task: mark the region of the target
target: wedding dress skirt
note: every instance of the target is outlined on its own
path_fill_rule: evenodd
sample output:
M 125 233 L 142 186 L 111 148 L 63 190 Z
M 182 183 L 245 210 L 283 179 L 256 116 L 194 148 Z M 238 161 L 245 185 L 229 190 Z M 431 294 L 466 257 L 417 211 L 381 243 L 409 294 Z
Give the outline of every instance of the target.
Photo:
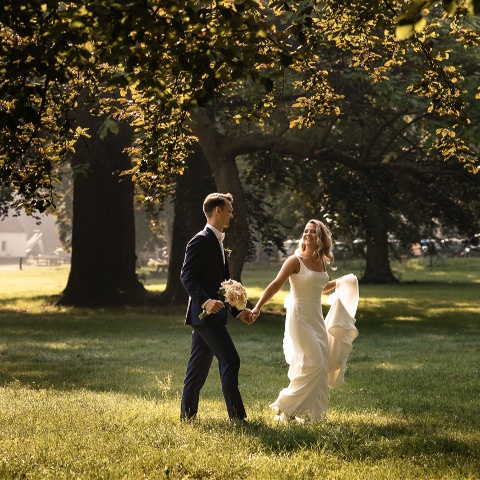
M 347 359 L 352 349 L 352 343 L 359 334 L 355 326 L 355 316 L 359 298 L 358 281 L 356 275 L 350 274 L 343 277 L 338 278 L 335 293 L 329 296 L 328 301 L 331 305 L 325 320 L 328 337 L 328 384 L 331 389 L 337 388 L 344 384 L 344 375 L 346 368 Z
M 285 301 L 286 317 L 284 341 L 284 352 L 286 361 L 289 365 L 288 376 L 290 384 L 280 392 L 278 397 L 270 406 L 279 414 L 283 413 L 287 417 L 302 419 L 325 419 L 328 405 L 329 379 L 331 389 L 342 384 L 347 359 L 351 349 L 351 343 L 358 333 L 354 325 L 354 317 L 358 300 L 358 284 L 354 275 L 338 278 L 335 297 L 334 312 L 329 318 L 329 327 L 336 336 L 331 339 L 332 335 L 328 333 L 323 315 L 321 302 L 323 289 L 329 280 L 328 273 L 309 270 L 300 259 L 300 272 L 289 277 L 290 292 Z M 356 285 L 356 296 L 352 289 L 352 285 Z M 341 301 L 342 297 L 348 307 Z
M 327 333 L 323 316 L 321 303 L 322 291 L 329 280 L 328 273 L 309 270 L 299 258 L 300 266 L 299 274 L 294 274 L 289 277 L 290 287 L 290 292 L 285 301 L 286 315 L 284 342 L 284 352 L 286 361 L 289 365 L 288 376 L 291 384 L 280 392 L 278 397 L 270 406 L 278 413 L 283 412 L 289 416 L 305 419 L 324 419 L 327 410 L 328 398 L 327 359 L 328 345 Z

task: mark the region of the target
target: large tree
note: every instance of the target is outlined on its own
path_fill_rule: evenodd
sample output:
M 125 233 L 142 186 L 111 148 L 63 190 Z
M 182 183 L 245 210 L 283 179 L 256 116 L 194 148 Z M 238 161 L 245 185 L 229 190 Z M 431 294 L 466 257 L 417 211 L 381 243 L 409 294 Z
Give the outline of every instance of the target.
M 76 109 L 73 121 L 89 129 L 90 135 L 77 145 L 72 160 L 72 169 L 74 173 L 71 267 L 67 284 L 59 301 L 60 304 L 80 306 L 95 306 L 118 305 L 137 302 L 146 292 L 136 275 L 135 225 L 134 210 L 134 187 L 130 177 L 120 175 L 131 166 L 131 160 L 124 150 L 131 145 L 133 131 L 131 127 L 91 115 L 84 103 Z
M 432 51 L 440 26 L 447 22 L 432 13 L 439 2 L 428 2 L 432 10 L 430 26 L 406 44 L 399 44 L 394 35 L 404 2 L 320 2 L 314 1 L 298 2 L 272 1 L 265 5 L 253 0 L 215 2 L 191 0 L 180 5 L 174 0 L 122 4 L 112 1 L 89 0 L 72 3 L 4 2 L 0 15 L 1 51 L 2 67 L 0 88 L 2 113 L 0 155 L 2 159 L 2 179 L 18 191 L 24 206 L 40 210 L 53 201 L 52 171 L 65 150 L 69 150 L 82 131 L 73 129 L 68 117 L 79 92 L 87 88 L 96 96 L 101 89 L 116 102 L 118 115 L 131 121 L 139 133 L 132 157 L 140 163 L 134 173 L 134 179 L 162 190 L 169 185 L 170 176 L 181 169 L 184 152 L 181 129 L 191 108 L 221 97 L 237 81 L 249 77 L 266 89 L 256 101 L 268 109 L 282 93 L 284 75 L 287 69 L 305 74 L 291 101 L 300 107 L 296 125 L 311 125 L 318 113 L 338 108 L 338 99 L 329 84 L 328 71 L 319 69 L 323 46 L 333 43 L 352 54 L 354 64 L 375 70 L 373 75 L 387 77 L 397 64 L 402 64 L 408 51 L 412 48 L 427 59 L 421 80 L 411 93 L 429 98 L 433 109 L 453 119 L 447 132 L 434 145 L 446 156 L 456 156 L 473 169 L 476 163 L 469 155 L 469 147 L 458 134 L 465 124 L 456 67 L 445 50 Z M 452 8 L 460 2 L 445 2 L 455 15 L 448 19 L 451 34 L 468 49 L 479 44 L 474 21 L 466 20 L 461 8 Z M 469 1 L 470 11 L 475 12 L 478 2 Z M 415 7 L 426 2 L 411 2 Z
M 178 178 L 174 203 L 174 211 L 172 241 L 169 258 L 169 263 L 166 289 L 160 296 L 158 300 L 162 305 L 185 303 L 188 298 L 185 290 L 180 281 L 180 273 L 183 262 L 186 245 L 193 235 L 204 227 L 206 220 L 202 210 L 203 201 L 207 195 L 216 189 L 214 179 L 208 164 L 198 144 L 185 159 L 186 172 Z
M 404 2 L 314 2 L 272 1 L 265 4 L 253 0 L 212 2 L 204 0 L 189 0 L 179 5 L 176 0 L 121 3 L 111 0 L 86 0 L 73 3 L 4 2 L 0 15 L 0 76 L 0 153 L 2 186 L 6 189 L 1 198 L 29 211 L 42 210 L 55 203 L 55 188 L 59 164 L 87 132 L 82 125 L 77 126 L 70 120 L 79 94 L 86 91 L 99 102 L 92 102 L 93 114 L 112 115 L 116 122 L 129 122 L 135 129 L 134 141 L 128 151 L 134 167 L 127 171 L 137 186 L 146 192 L 145 201 L 154 202 L 172 191 L 178 174 L 182 172 L 192 130 L 197 122 L 189 123 L 192 110 L 217 100 L 244 79 L 250 79 L 262 87 L 255 101 L 256 108 L 247 105 L 239 120 L 265 117 L 282 94 L 288 70 L 304 74 L 290 97 L 299 110 L 291 125 L 311 126 L 319 116 L 340 113 L 341 99 L 330 83 L 328 72 L 321 69 L 322 46 L 333 43 L 352 54 L 353 62 L 366 68 L 374 68 L 376 77 L 386 77 L 394 66 L 402 63 L 409 47 L 427 59 L 422 79 L 410 93 L 428 98 L 434 111 L 450 120 L 430 146 L 446 158 L 456 158 L 475 171 L 474 151 L 461 132 L 468 123 L 456 66 L 441 52 L 433 56 L 430 46 L 435 40 L 437 26 L 433 20 L 427 29 L 411 28 L 421 32 L 400 46 L 393 34 Z M 204 149 L 218 187 L 225 190 L 225 179 L 234 178 L 235 197 L 242 202 L 243 193 L 235 173 L 234 156 L 228 155 L 216 160 Z M 450 21 L 452 34 L 469 48 L 478 44 L 478 34 L 466 28 L 462 9 L 457 9 Z M 238 214 L 239 232 L 243 234 L 247 219 Z M 416 15 L 407 10 L 407 24 Z M 244 256 L 245 248 L 242 242 L 237 251 Z M 471 12 L 477 8 L 477 2 L 469 2 Z
M 433 217 L 438 219 L 447 231 L 471 236 L 479 227 L 478 208 L 479 178 L 469 174 L 454 157 L 444 159 L 439 149 L 432 149 L 431 145 L 456 134 L 451 129 L 451 117 L 445 114 L 446 104 L 438 109 L 432 107 L 430 99 L 404 95 L 410 85 L 422 84 L 421 64 L 413 52 L 405 56 L 405 63 L 397 63 L 390 79 L 380 78 L 353 64 L 355 57 L 334 46 L 324 46 L 317 69 L 328 70 L 331 84 L 342 97 L 342 115 L 317 115 L 309 128 L 297 133 L 288 128 L 289 121 L 295 121 L 295 114 L 287 107 L 282 109 L 280 102 L 270 112 L 269 119 L 250 123 L 246 129 L 235 124 L 235 119 L 241 118 L 241 111 L 252 104 L 252 85 L 244 85 L 215 106 L 209 114 L 204 109 L 202 128 L 196 132 L 201 145 L 214 150 L 214 159 L 224 158 L 223 166 L 239 156 L 265 151 L 270 153 L 252 157 L 250 179 L 274 193 L 280 183 L 295 192 L 313 214 L 324 216 L 340 238 L 365 238 L 367 263 L 363 281 L 385 283 L 397 281 L 390 270 L 391 247 L 389 240 L 393 236 L 406 246 L 428 236 Z M 464 112 L 471 123 L 462 133 L 462 142 L 468 144 L 471 152 L 478 152 L 480 110 L 478 103 L 471 100 L 478 86 L 478 51 L 466 51 L 445 35 L 437 48 L 450 51 L 460 65 L 457 69 L 458 80 L 463 86 L 458 88 L 456 101 L 460 105 L 464 103 Z M 286 80 L 285 85 L 293 85 L 295 79 L 302 78 L 302 72 L 293 80 Z M 440 55 L 431 46 L 431 55 Z
M 133 179 L 137 184 L 137 193 L 148 203 L 154 203 L 172 192 L 184 167 L 183 159 L 187 152 L 187 137 L 181 128 L 189 109 L 212 98 L 216 90 L 237 68 L 241 55 L 253 70 L 258 53 L 253 47 L 263 35 L 259 32 L 268 26 L 257 11 L 255 2 L 247 1 L 237 7 L 207 2 L 187 2 L 179 8 L 177 1 L 157 2 L 122 5 L 117 2 L 38 3 L 34 2 L 8 2 L 2 5 L 0 21 L 2 78 L 0 82 L 2 213 L 12 204 L 29 212 L 43 211 L 57 202 L 55 186 L 59 179 L 64 160 L 74 152 L 74 208 L 72 244 L 72 270 L 61 302 L 78 305 L 103 305 L 135 299 L 144 292 L 136 277 L 133 226 Z M 83 117 L 76 115 L 80 105 L 89 109 Z M 215 65 L 210 64 L 210 51 L 219 58 Z M 117 136 L 111 133 L 112 124 L 121 131 Z M 130 135 L 129 124 L 135 129 L 135 137 Z

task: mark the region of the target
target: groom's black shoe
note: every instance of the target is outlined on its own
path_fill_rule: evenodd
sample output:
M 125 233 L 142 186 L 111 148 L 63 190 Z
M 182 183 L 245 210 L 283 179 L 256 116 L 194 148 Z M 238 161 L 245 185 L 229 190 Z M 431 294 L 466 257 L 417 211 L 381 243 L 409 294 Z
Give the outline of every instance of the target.
M 245 426 L 249 425 L 249 422 L 245 419 L 247 418 L 231 418 L 230 421 L 232 423 L 239 426 Z
M 192 422 L 196 420 L 196 414 L 192 415 L 187 415 L 183 413 L 180 416 L 180 421 L 183 422 Z

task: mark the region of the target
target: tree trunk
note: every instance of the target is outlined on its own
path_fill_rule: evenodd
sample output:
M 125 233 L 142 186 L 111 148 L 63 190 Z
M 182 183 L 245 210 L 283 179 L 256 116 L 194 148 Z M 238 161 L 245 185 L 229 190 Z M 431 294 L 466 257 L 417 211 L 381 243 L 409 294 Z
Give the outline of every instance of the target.
M 178 179 L 174 204 L 174 215 L 172 239 L 169 261 L 167 283 L 166 289 L 160 296 L 158 301 L 162 305 L 172 305 L 187 304 L 188 296 L 180 280 L 180 273 L 183 263 L 186 245 L 191 238 L 206 225 L 206 219 L 202 211 L 202 207 L 205 197 L 216 189 L 214 181 L 208 164 L 200 147 L 196 145 L 193 152 L 186 159 L 186 169 L 183 175 Z
M 382 219 L 382 212 L 379 212 L 378 206 L 371 205 L 368 211 L 366 234 L 366 266 L 364 274 L 361 280 L 362 283 L 387 284 L 398 283 L 398 279 L 393 274 L 390 267 L 389 254 L 388 231 Z
M 231 193 L 233 197 L 234 218 L 227 230 L 224 245 L 232 250 L 229 260 L 230 273 L 232 278 L 240 281 L 245 259 L 247 257 L 249 236 L 246 209 L 245 193 L 240 178 L 234 155 L 227 155 L 224 148 L 228 145 L 223 145 L 219 142 L 212 123 L 208 117 L 205 110 L 198 110 L 192 114 L 192 128 L 194 133 L 198 138 L 203 152 L 213 174 L 218 192 Z
M 228 261 L 231 278 L 241 281 L 241 275 L 244 263 L 248 253 L 248 245 L 249 237 L 245 195 L 235 160 L 234 158 L 225 158 L 223 162 L 215 162 L 213 171 L 218 191 L 225 193 L 228 192 L 232 194 L 234 200 L 233 204 L 234 214 L 233 219 L 226 233 L 224 245 L 232 251 Z
M 120 176 L 120 172 L 131 167 L 130 158 L 122 151 L 131 144 L 132 132 L 130 127 L 121 124 L 118 134 L 108 133 L 103 141 L 98 134 L 104 119 L 89 115 L 87 108 L 77 112 L 79 125 L 84 127 L 88 126 L 91 137 L 79 143 L 72 162 L 75 174 L 74 179 L 72 240 L 72 263 L 67 285 L 58 303 L 65 305 L 98 307 L 103 306 L 116 306 L 141 300 L 147 292 L 136 276 L 135 231 L 133 200 L 133 184 L 128 176 Z M 83 167 L 87 172 L 78 173 Z

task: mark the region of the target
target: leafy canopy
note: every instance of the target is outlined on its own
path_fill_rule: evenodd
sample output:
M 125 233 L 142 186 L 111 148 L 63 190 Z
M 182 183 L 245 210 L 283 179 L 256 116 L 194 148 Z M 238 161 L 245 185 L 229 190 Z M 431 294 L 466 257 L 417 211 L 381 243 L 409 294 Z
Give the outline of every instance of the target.
M 201 0 L 150 0 L 126 2 L 115 0 L 84 0 L 60 3 L 50 0 L 9 1 L 3 2 L 0 13 L 0 180 L 2 185 L 1 206 L 3 214 L 9 204 L 31 211 L 42 211 L 54 203 L 61 164 L 67 161 L 77 142 L 90 133 L 74 118 L 81 92 L 89 108 L 106 119 L 102 132 L 116 132 L 115 122 L 129 121 L 137 134 L 130 152 L 134 163 L 130 174 L 151 198 L 169 192 L 175 175 L 182 170 L 185 152 L 191 139 L 188 128 L 189 111 L 212 101 L 245 80 L 262 86 L 248 114 L 268 115 L 269 107 L 277 101 L 290 71 L 300 74 L 301 95 L 291 99 L 299 115 L 290 123 L 293 128 L 313 125 L 319 114 L 338 115 L 341 111 L 341 97 L 330 84 L 328 71 L 321 68 L 323 47 L 332 44 L 351 53 L 355 65 L 364 67 L 374 76 L 385 79 L 402 63 L 409 49 L 423 59 L 421 79 L 408 88 L 409 94 L 427 98 L 433 111 L 449 119 L 448 126 L 440 129 L 432 146 L 442 152 L 445 158 L 457 158 L 472 171 L 476 171 L 474 147 L 464 138 L 470 121 L 465 112 L 465 93 L 455 64 L 441 48 L 435 48 L 440 29 L 449 28 L 449 33 L 466 48 L 478 48 L 477 18 L 468 15 L 478 12 L 478 1 L 444 2 L 449 14 L 443 17 L 444 7 L 437 2 L 411 2 L 408 9 L 403 1 L 311 1 Z M 431 20 L 406 35 L 399 28 L 418 15 Z

